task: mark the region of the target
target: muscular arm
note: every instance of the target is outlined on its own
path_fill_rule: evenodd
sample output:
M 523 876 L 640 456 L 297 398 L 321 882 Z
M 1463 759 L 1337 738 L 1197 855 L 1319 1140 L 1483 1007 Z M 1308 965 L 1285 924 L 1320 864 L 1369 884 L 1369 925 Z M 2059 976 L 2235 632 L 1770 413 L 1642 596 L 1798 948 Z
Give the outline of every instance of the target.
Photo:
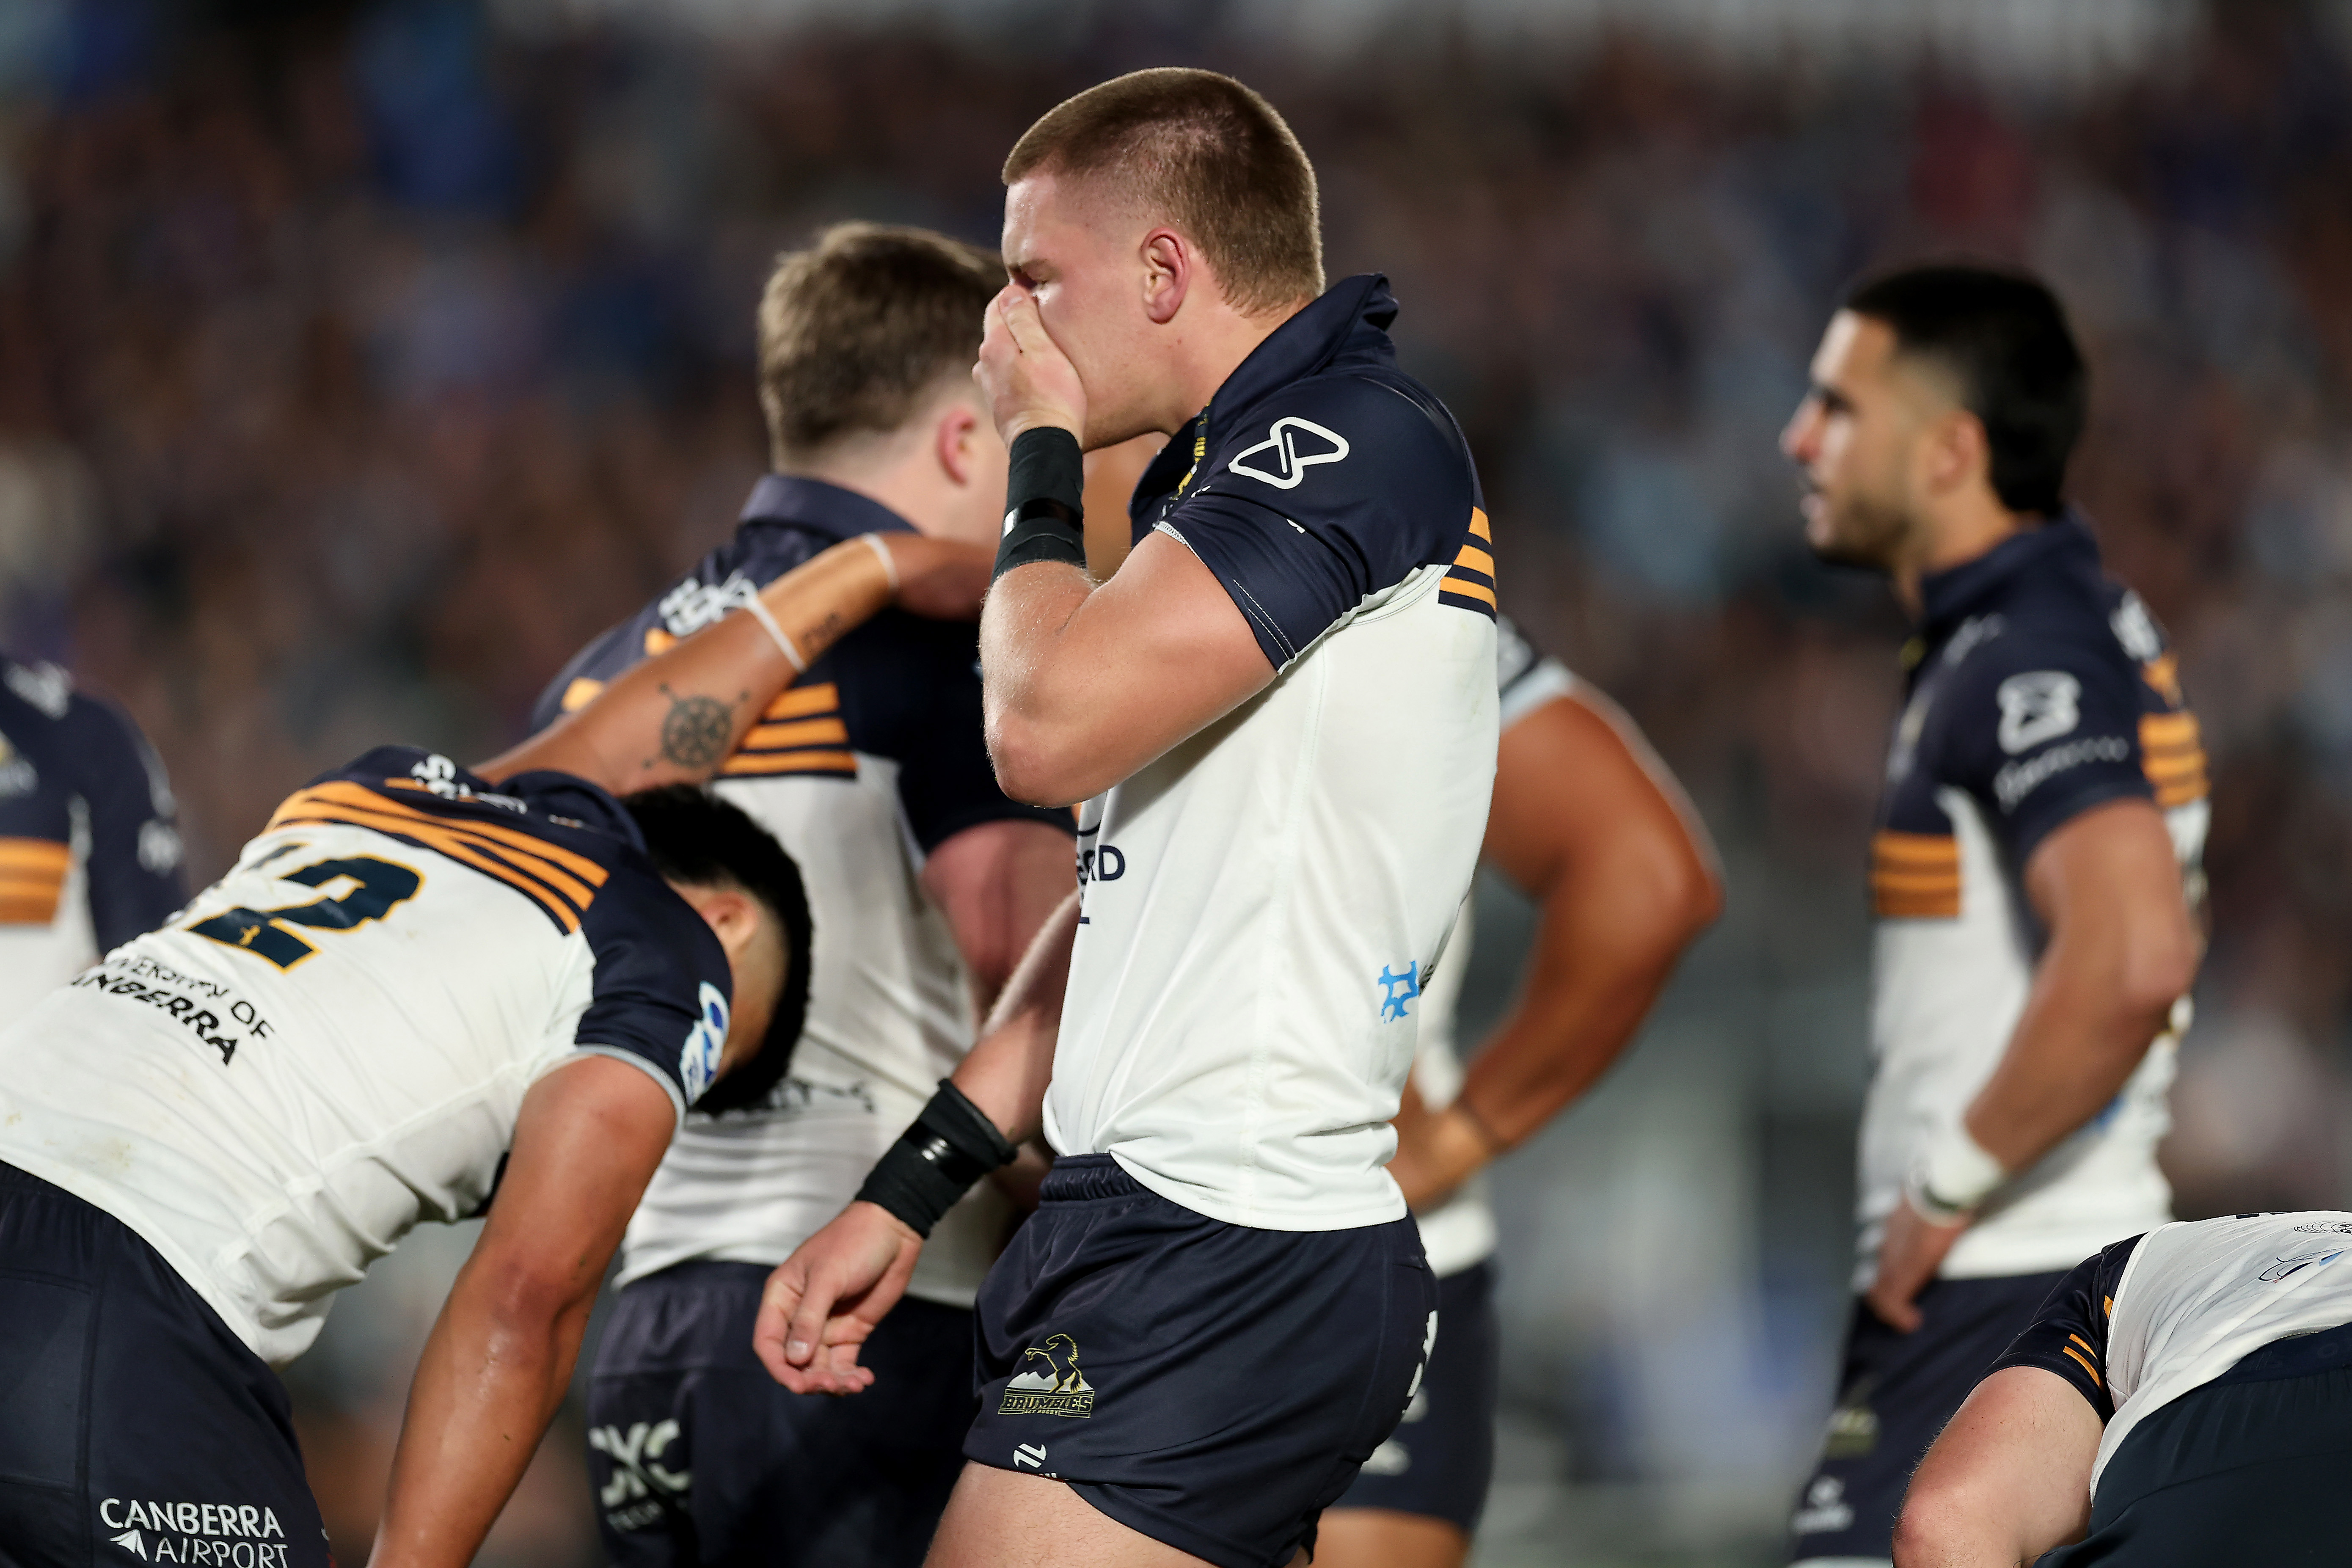
M 566 1390 L 589 1311 L 624 1227 L 670 1141 L 677 1119 L 671 1100 L 645 1071 L 609 1058 L 585 1057 L 544 1078 L 525 1096 L 507 1173 L 482 1233 L 433 1330 L 413 1384 L 372 1563 L 378 1568 L 461 1568 L 471 1560 L 526 1468 Z
M 1401 1118 L 1399 1155 L 1390 1169 L 1417 1207 L 1442 1197 L 1499 1152 L 1530 1136 L 1597 1079 L 1634 1035 L 1685 949 L 1720 912 L 1722 891 L 1711 845 L 1665 771 L 1623 716 L 1604 697 L 1580 689 L 1536 709 L 1504 731 L 1484 858 L 1540 903 L 1539 922 L 1524 995 L 1473 1063 L 1455 1104 L 1417 1124 Z
M 617 794 L 710 778 L 769 705 L 800 674 L 758 620 L 749 613 L 733 613 L 625 673 L 586 705 L 475 771 L 494 783 L 529 770 L 551 769 L 588 779 Z M 913 612 L 947 618 L 968 614 L 986 583 L 987 559 L 974 547 L 914 534 L 878 535 L 898 572 L 898 588 L 865 537 L 842 542 L 765 586 L 760 597 L 803 658 L 811 664 L 842 637 L 894 601 Z
M 2149 802 L 2126 799 L 2092 809 L 2052 832 L 2026 865 L 2025 890 L 2049 937 L 2027 1004 L 2001 1060 L 1966 1113 L 1969 1133 L 2011 1173 L 2024 1170 L 2110 1104 L 2168 1022 L 2172 1006 L 2193 983 L 2201 948 L 2184 897 L 2173 846 L 2161 813 Z
M 2024 1171 L 2111 1103 L 2168 1024 L 2172 1006 L 2194 981 L 2201 946 L 2184 897 L 2175 852 L 2162 815 L 2146 799 L 2121 799 L 2086 810 L 2050 833 L 2030 856 L 2025 871 L 2025 892 L 2049 936 L 2024 1008 L 2000 1063 L 1964 1116 L 1969 1134 L 2011 1174 Z M 1881 1319 L 1907 1332 L 1919 1321 L 1914 1300 L 1967 1226 L 1930 1224 L 1906 1198 L 1890 1216 L 1869 1303 Z
M 922 1238 L 902 1221 L 875 1204 L 856 1200 L 774 1270 L 765 1288 L 754 1331 L 754 1351 L 773 1377 L 794 1393 L 855 1394 L 871 1386 L 875 1373 L 856 1363 L 860 1346 L 902 1295 L 920 1252 Z M 981 1038 L 952 1076 L 956 1086 L 1013 1143 L 1022 1143 L 1040 1131 L 1044 1094 L 1050 1074 L 1080 900 L 1074 890 L 1044 925 L 1007 985 Z
M 2103 1430 L 2101 1421 L 2078 1391 L 2057 1374 L 2033 1367 L 2009 1367 L 1980 1382 L 1928 1451 L 1913 1478 L 1896 1529 L 1893 1552 L 1897 1568 L 2018 1568 L 2054 1547 L 2081 1538 L 2089 1524 L 2091 1471 Z
M 989 595 L 980 623 L 989 752 L 1006 794 L 1038 805 L 1066 805 L 1090 797 L 1126 777 L 1272 683 L 1275 672 L 1227 591 L 1182 542 L 1156 532 L 1134 548 L 1112 580 L 1097 587 L 1077 567 L 1047 561 L 1006 573 Z

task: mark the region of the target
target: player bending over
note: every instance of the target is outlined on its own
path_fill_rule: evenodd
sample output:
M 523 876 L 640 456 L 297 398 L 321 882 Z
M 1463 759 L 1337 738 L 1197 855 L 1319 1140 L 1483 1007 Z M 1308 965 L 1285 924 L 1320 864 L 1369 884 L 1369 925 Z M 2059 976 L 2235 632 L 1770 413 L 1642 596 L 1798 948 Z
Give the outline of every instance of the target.
M 1013 282 L 992 307 L 979 374 L 1012 452 L 1007 524 L 981 630 L 991 753 L 1008 794 L 1039 803 L 1080 802 L 1081 904 L 1058 1031 L 1015 1005 L 868 1179 L 863 1196 L 781 1268 L 761 1312 L 761 1353 L 787 1386 L 851 1392 L 871 1380 L 855 1352 L 913 1267 L 929 1215 L 1040 1129 L 1060 1158 L 978 1300 L 982 1410 L 929 1560 L 943 1564 L 1288 1563 L 1402 1415 L 1437 1331 L 1435 1286 L 1388 1163 L 1417 1026 L 1411 1004 L 1438 957 L 1475 867 L 1494 778 L 1496 716 L 1492 542 L 1469 453 L 1444 407 L 1399 369 L 1386 330 L 1398 308 L 1377 276 L 1323 287 L 1313 170 L 1278 115 L 1244 86 L 1209 72 L 1162 68 L 1106 82 L 1048 112 L 1009 157 L 1003 254 Z M 1083 571 L 1081 455 L 1151 431 L 1172 437 L 1139 486 L 1134 551 L 1100 586 Z
M 2220 1564 L 2338 1563 L 2347 1554 L 2339 1504 L 2352 1447 L 2352 1213 L 2327 1211 L 2227 1217 L 2167 1226 L 2106 1247 L 2069 1272 L 1928 1450 L 1905 1501 L 1894 1551 L 1898 1568 L 2001 1568 L 2038 1561 L 2042 1568 L 2210 1568 Z
M 309 1347 L 332 1299 L 419 1220 L 489 1216 L 428 1342 L 413 1387 L 373 1563 L 378 1568 L 458 1568 L 471 1560 L 561 1400 L 605 1260 L 686 1108 L 723 1076 L 793 1047 L 806 984 L 807 918 L 796 869 L 770 837 L 698 788 L 669 718 L 683 699 L 736 739 L 807 658 L 892 598 L 950 611 L 975 597 L 970 551 L 919 541 L 841 544 L 728 620 L 616 683 L 604 700 L 475 773 L 413 748 L 379 748 L 289 797 L 230 872 L 167 926 L 120 947 L 0 1037 L 0 1560 L 86 1565 L 102 1542 L 148 1561 L 311 1568 L 331 1561 L 275 1368 Z
M 1482 858 L 1542 906 L 1524 994 L 1465 1073 L 1454 1052 L 1454 1011 L 1469 954 L 1468 901 L 1441 964 L 1412 1009 L 1420 1014 L 1418 1048 L 1391 1172 L 1412 1207 L 1438 1288 L 1440 1332 L 1423 1383 L 1400 1425 L 1323 1519 L 1316 1552 L 1317 1568 L 1452 1568 L 1465 1561 L 1492 1479 L 1499 1368 L 1494 1298 L 1496 1224 L 1477 1173 L 1501 1153 L 1525 1142 L 1595 1082 L 1632 1038 L 1683 952 L 1720 910 L 1721 891 L 1712 846 L 1675 782 L 1626 717 L 1602 694 L 1533 648 L 1507 618 L 1498 619 L 1501 744 Z
M 1857 1290 L 1825 1452 L 1794 1517 L 1795 1557 L 1802 1563 L 1885 1563 L 1904 1484 L 1925 1447 L 2063 1270 L 2089 1251 L 2167 1220 L 2170 1193 L 2154 1157 L 2200 942 L 2192 919 L 2207 810 L 2204 759 L 2163 637 L 2138 596 L 2104 574 L 2092 532 L 2062 496 L 2066 462 L 2084 419 L 2085 372 L 2056 299 L 2032 279 L 1971 267 L 1900 271 L 1857 288 L 1831 321 L 1812 364 L 1813 385 L 1782 437 L 1806 479 L 1807 541 L 1821 556 L 1883 571 L 1916 625 L 1873 847 L 1872 889 L 1877 920 L 1871 1028 L 1874 1064 L 1861 1133 Z

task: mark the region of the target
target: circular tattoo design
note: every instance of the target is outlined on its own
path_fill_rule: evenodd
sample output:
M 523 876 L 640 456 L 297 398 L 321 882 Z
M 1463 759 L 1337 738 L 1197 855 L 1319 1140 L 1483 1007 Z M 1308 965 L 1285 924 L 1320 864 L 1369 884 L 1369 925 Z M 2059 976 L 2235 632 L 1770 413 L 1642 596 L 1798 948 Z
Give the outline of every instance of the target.
M 661 728 L 661 746 L 664 758 L 677 765 L 689 768 L 708 767 L 724 756 L 730 737 L 731 726 L 729 706 L 710 697 L 690 696 L 675 699 Z

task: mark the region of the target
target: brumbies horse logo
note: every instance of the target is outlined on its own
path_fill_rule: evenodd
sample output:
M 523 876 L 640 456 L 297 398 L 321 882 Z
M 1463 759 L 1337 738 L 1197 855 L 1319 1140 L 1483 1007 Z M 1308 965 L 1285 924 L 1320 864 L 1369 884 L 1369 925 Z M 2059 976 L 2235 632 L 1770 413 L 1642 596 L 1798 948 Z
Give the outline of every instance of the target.
M 1078 1369 L 1076 1342 L 1067 1334 L 1055 1334 L 1042 1346 L 1030 1346 L 1024 1351 L 1021 1371 L 1009 1381 L 1000 1406 L 1000 1415 L 1038 1414 L 1076 1417 L 1090 1417 L 1096 1393 Z

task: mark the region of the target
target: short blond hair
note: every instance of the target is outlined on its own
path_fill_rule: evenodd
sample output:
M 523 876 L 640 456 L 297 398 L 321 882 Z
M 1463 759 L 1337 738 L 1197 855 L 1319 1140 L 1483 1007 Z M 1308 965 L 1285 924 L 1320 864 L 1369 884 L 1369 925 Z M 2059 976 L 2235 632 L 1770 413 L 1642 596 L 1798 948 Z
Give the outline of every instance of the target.
M 896 431 L 916 414 L 928 391 L 949 373 L 967 370 L 978 355 L 987 306 L 1005 281 L 1001 259 L 992 252 L 925 229 L 847 222 L 824 230 L 808 249 L 780 256 L 758 310 L 760 394 L 770 433 L 772 462 L 780 468 L 800 465 L 846 436 Z
M 1003 169 L 1006 185 L 1039 171 L 1097 181 L 1139 199 L 1196 243 L 1230 303 L 1246 314 L 1265 313 L 1321 294 L 1324 285 L 1318 185 L 1311 163 L 1286 123 L 1264 98 L 1234 79 L 1198 68 L 1161 68 L 1137 71 L 1091 88 L 1048 110 L 1015 144 Z

